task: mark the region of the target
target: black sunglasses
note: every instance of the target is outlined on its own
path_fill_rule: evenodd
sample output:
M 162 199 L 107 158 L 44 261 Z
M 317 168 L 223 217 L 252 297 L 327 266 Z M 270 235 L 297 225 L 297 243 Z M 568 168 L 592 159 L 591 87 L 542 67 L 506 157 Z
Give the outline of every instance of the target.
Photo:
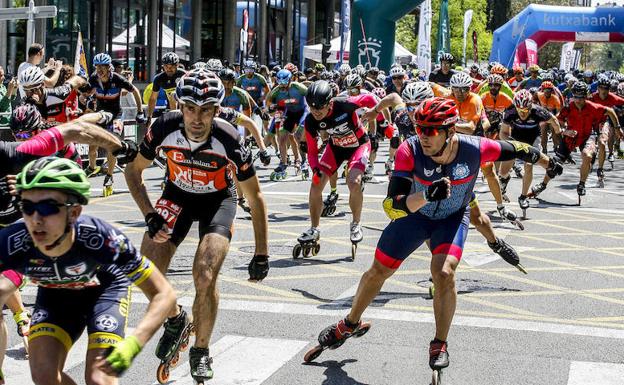
M 38 202 L 34 202 L 29 200 L 21 200 L 19 203 L 19 207 L 23 214 L 30 216 L 37 212 L 43 217 L 45 217 L 59 213 L 61 207 L 69 207 L 73 204 L 65 203 L 61 203 L 56 201 L 52 199 L 47 199 Z

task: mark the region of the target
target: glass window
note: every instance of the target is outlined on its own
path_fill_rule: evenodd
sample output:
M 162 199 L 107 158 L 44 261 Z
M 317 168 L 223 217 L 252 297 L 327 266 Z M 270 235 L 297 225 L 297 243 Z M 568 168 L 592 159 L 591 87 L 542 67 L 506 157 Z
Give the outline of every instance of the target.
M 203 9 L 201 35 L 201 42 L 202 46 L 201 51 L 205 57 L 222 57 L 224 51 L 223 42 L 224 28 L 223 24 L 224 14 L 225 0 L 204 0 L 202 11 Z

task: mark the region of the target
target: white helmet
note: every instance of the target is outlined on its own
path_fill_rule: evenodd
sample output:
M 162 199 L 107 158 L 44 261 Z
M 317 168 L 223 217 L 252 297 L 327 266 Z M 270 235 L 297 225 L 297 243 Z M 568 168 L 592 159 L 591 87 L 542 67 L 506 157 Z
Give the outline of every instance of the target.
M 345 78 L 344 84 L 344 88 L 348 89 L 351 88 L 361 87 L 363 85 L 363 81 L 360 75 L 354 73 L 349 75 Z
M 351 67 L 346 63 L 342 63 L 339 68 L 339 72 L 341 76 L 345 76 L 351 74 Z
M 206 65 L 206 69 L 212 71 L 216 73 L 222 69 L 223 67 L 221 60 L 212 58 L 214 59 L 209 59 Z
M 35 66 L 31 66 L 19 74 L 18 79 L 20 85 L 25 89 L 33 88 L 38 86 L 43 85 L 45 78 L 43 71 L 39 67 Z
M 390 69 L 389 74 L 389 76 L 393 77 L 396 76 L 405 76 L 406 73 L 404 69 L 399 65 L 400 66 L 394 66 Z
M 433 98 L 434 94 L 432 89 L 428 82 L 413 82 L 407 84 L 403 91 L 401 95 L 404 102 L 409 103 L 415 103 L 419 104 L 426 99 Z
M 206 63 L 202 61 L 198 61 L 192 65 L 192 68 L 193 70 L 198 69 L 206 69 Z
M 452 75 L 452 76 L 450 80 L 450 86 L 456 88 L 468 88 L 472 86 L 473 82 L 471 77 L 467 74 L 463 72 L 459 72 Z

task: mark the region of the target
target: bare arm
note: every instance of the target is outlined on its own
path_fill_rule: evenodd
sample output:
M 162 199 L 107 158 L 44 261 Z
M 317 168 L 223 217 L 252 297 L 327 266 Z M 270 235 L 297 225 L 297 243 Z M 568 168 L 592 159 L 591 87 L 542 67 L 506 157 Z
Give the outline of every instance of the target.
M 148 107 L 147 116 L 151 118 L 153 115 L 157 101 L 158 97 L 158 92 L 154 92 L 153 89 L 148 103 Z
M 137 114 L 142 113 L 143 113 L 143 107 L 141 95 L 137 87 L 133 85 L 133 88 L 132 93 L 134 97 L 137 107 Z
M 511 127 L 507 124 L 503 122 L 500 127 L 500 139 L 503 140 L 507 140 L 510 138 L 511 134 Z
M 114 152 L 122 148 L 120 139 L 111 133 L 96 125 L 92 119 L 99 118 L 100 114 L 98 113 L 94 113 L 92 114 L 88 114 L 74 121 L 60 125 L 56 127 L 62 135 L 65 142 L 74 142 L 82 144 L 95 145 L 102 147 L 111 152 Z
M 154 207 L 152 205 L 143 182 L 142 175 L 143 170 L 151 165 L 152 161 L 147 159 L 140 154 L 138 154 L 134 160 L 126 166 L 125 173 L 125 178 L 131 194 L 134 200 L 144 216 L 155 211 Z
M 240 181 L 239 183 L 244 195 L 248 200 L 250 205 L 251 210 L 255 241 L 255 254 L 260 255 L 268 255 L 268 223 L 266 205 L 260 189 L 259 182 L 256 176 L 254 176 L 244 181 Z
M 372 109 L 363 114 L 362 118 L 370 121 L 371 120 L 376 119 L 378 113 L 383 110 L 387 110 L 389 108 L 393 108 L 402 103 L 404 103 L 402 99 L 399 95 L 395 93 L 391 93 L 378 102 L 376 106 Z M 391 119 L 386 119 L 389 121 Z
M 239 124 L 247 129 L 251 134 L 255 140 L 259 147 L 261 151 L 265 151 L 266 149 L 263 139 L 261 135 L 260 130 L 256 123 L 252 119 L 245 115 L 241 113 L 239 120 Z

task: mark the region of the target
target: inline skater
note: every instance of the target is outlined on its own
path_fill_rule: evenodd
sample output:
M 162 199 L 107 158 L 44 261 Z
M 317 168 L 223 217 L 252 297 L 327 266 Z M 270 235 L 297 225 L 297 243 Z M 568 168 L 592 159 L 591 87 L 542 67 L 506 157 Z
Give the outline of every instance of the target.
M 320 235 L 319 226 L 322 207 L 322 192 L 329 179 L 339 168 L 344 161 L 348 162 L 347 184 L 350 192 L 349 203 L 353 216 L 350 226 L 350 237 L 352 244 L 352 259 L 354 259 L 357 245 L 363 238 L 362 229 L 360 223 L 363 198 L 362 183 L 362 177 L 367 166 L 371 148 L 369 138 L 356 111 L 366 104 L 370 106 L 376 104 L 373 94 L 366 94 L 356 98 L 351 97 L 347 100 L 340 98 L 332 99 L 332 89 L 327 81 L 317 81 L 310 86 L 306 98 L 310 111 L 305 120 L 304 125 L 308 160 L 314 175 L 310 189 L 309 202 L 311 222 L 311 228 L 303 233 L 298 239 L 299 243 L 293 252 L 293 256 L 298 255 L 303 248 L 303 255 L 307 257 L 311 250 L 315 256 L 320 247 L 319 242 Z M 318 147 L 317 140 L 321 132 L 325 132 L 330 136 L 320 160 L 318 156 Z
M 53 157 L 46 157 L 29 162 L 17 177 L 16 187 L 21 199 L 19 205 L 25 221 L 9 226 L 0 232 L 0 270 L 13 269 L 28 276 L 33 283 L 39 287 L 29 334 L 29 357 L 32 380 L 38 384 L 50 383 L 50 378 L 69 384 L 74 382 L 63 370 L 69 350 L 86 328 L 89 335 L 85 379 L 87 384 L 118 384 L 116 378 L 129 368 L 133 360 L 156 331 L 175 302 L 175 293 L 165 278 L 145 256 L 141 256 L 125 235 L 107 223 L 94 217 L 81 215 L 82 206 L 87 204 L 90 197 L 90 185 L 84 172 L 74 161 Z M 125 336 L 131 284 L 137 285 L 150 301 L 145 315 L 131 335 Z M 0 302 L 4 303 L 8 295 L 18 288 L 3 276 L 0 280 Z M 15 249 L 17 240 L 21 246 Z
M 155 76 L 153 80 L 152 92 L 148 104 L 146 121 L 151 123 L 160 90 L 163 89 L 167 98 L 167 109 L 176 109 L 176 103 L 173 95 L 175 91 L 176 82 L 185 74 L 185 71 L 179 68 L 179 56 L 174 52 L 167 52 L 161 57 L 162 71 Z
M 243 63 L 244 74 L 239 77 L 236 81 L 236 86 L 247 92 L 251 97 L 258 108 L 254 108 L 253 114 L 262 119 L 265 131 L 268 124 L 268 119 L 264 119 L 261 109 L 264 107 L 265 98 L 270 92 L 270 88 L 266 78 L 257 72 L 257 63 L 251 60 L 248 60 Z
M 137 114 L 136 119 L 137 123 L 142 124 L 146 123 L 147 121 L 143 112 L 141 97 L 139 90 L 124 77 L 114 72 L 111 64 L 112 60 L 108 54 L 100 53 L 93 58 L 93 64 L 95 67 L 95 72 L 90 76 L 89 81 L 91 89 L 91 94 L 95 95 L 96 103 L 96 112 L 103 111 L 111 113 L 114 119 L 109 129 L 115 134 L 121 136 L 123 133 L 123 123 L 121 120 L 121 112 L 120 99 L 122 88 L 132 93 L 136 102 Z M 107 169 L 105 173 L 104 184 L 104 197 L 113 194 L 113 175 L 116 163 L 116 158 L 108 152 L 107 157 Z M 94 176 L 98 174 L 99 170 L 96 163 L 97 151 L 99 147 L 97 144 L 89 146 L 89 166 L 87 172 L 87 176 Z
M 619 130 L 613 128 L 619 124 L 611 120 L 602 131 L 598 138 L 599 151 L 598 156 L 598 166 L 597 173 L 600 185 L 604 185 L 604 163 L 606 158 L 611 163 L 612 169 L 615 158 L 613 152 L 615 140 L 617 138 L 621 139 Z M 610 80 L 604 75 L 598 77 L 597 84 L 597 91 L 592 94 L 589 100 L 595 103 L 611 108 L 615 111 L 621 111 L 624 106 L 624 98 L 610 92 Z M 608 158 L 606 156 L 608 150 Z
M 416 113 L 417 135 L 402 143 L 397 154 L 395 170 L 389 184 L 388 195 L 383 204 L 386 213 L 392 221 L 384 230 L 378 243 L 373 264 L 361 279 L 349 314 L 337 323 L 326 328 L 319 335 L 320 348 L 313 349 L 304 357 L 304 361 L 310 361 L 317 357 L 325 347 L 337 348 L 346 338 L 359 335 L 370 326 L 361 320 L 362 313 L 378 294 L 385 281 L 394 274 L 404 260 L 428 239 L 432 255 L 431 270 L 436 289 L 433 301 L 436 324 L 436 332 L 429 349 L 429 364 L 432 369 L 438 371 L 449 365 L 447 338 L 456 305 L 455 271 L 461 257 L 469 223 L 467 206 L 471 199 L 480 164 L 519 158 L 544 167 L 553 176 L 560 174 L 562 167 L 536 149 L 517 142 L 496 141 L 481 137 L 457 134 L 454 125 L 458 118 L 457 109 L 453 101 L 442 98 L 432 98 L 423 102 Z
M 301 167 L 297 142 L 295 138 L 295 131 L 299 126 L 305 114 L 306 109 L 305 98 L 307 88 L 300 83 L 292 81 L 293 73 L 287 69 L 282 69 L 277 74 L 277 85 L 270 93 L 267 97 L 266 103 L 269 107 L 269 111 L 279 111 L 281 115 L 281 126 L 277 134 L 280 157 L 280 164 L 271 175 L 271 180 L 282 180 L 287 177 L 288 155 L 288 146 L 290 143 L 294 156 L 296 169 Z
M 452 54 L 443 52 L 439 54 L 438 60 L 440 64 L 440 68 L 435 69 L 431 72 L 427 81 L 435 83 L 444 87 L 449 87 L 451 77 L 458 72 L 451 68 L 454 62 L 454 57 Z
M 256 242 L 255 254 L 248 267 L 250 280 L 263 280 L 269 271 L 266 208 L 252 162 L 251 153 L 234 127 L 216 116 L 225 93 L 222 83 L 214 73 L 203 70 L 193 70 L 181 78 L 176 87 L 176 99 L 181 106 L 181 110 L 165 113 L 152 124 L 140 146 L 140 153 L 126 168 L 125 174 L 129 190 L 145 218 L 147 229 L 141 247 L 142 253 L 151 256 L 155 264 L 162 272 L 166 272 L 173 256 L 194 222 L 199 222 L 199 241 L 194 262 L 194 279 L 196 294 L 193 307 L 195 346 L 190 349 L 191 374 L 198 383 L 210 379 L 213 375 L 208 347 L 217 314 L 218 301 L 217 277 L 229 247 L 236 210 L 236 200 L 229 169 L 233 168 L 242 190 L 250 204 Z M 168 366 L 179 350 L 185 333 L 189 330 L 190 321 L 185 311 L 177 305 L 168 315 L 164 333 L 159 342 L 156 354 L 162 362 L 158 372 L 159 381 L 167 382 Z M 142 173 L 152 162 L 160 150 L 167 156 L 168 176 L 162 196 L 153 206 L 142 181 Z
M 608 116 L 615 124 L 614 129 L 620 132 L 621 137 L 623 133 L 617 117 L 612 109 L 587 100 L 589 93 L 589 86 L 583 81 L 577 81 L 572 87 L 571 91 L 573 96 L 570 104 L 562 109 L 558 117 L 560 122 L 566 126 L 564 130 L 562 126 L 562 139 L 559 146 L 555 152 L 557 157 L 563 161 L 569 159 L 572 151 L 578 147 L 581 152 L 582 163 L 580 169 L 580 176 L 577 191 L 580 205 L 582 196 L 586 195 L 585 183 L 590 172 L 592 160 L 596 152 L 596 135 L 594 131 L 594 127 L 603 127 L 598 135 L 605 135 L 603 123 Z M 550 179 L 549 175 L 545 175 L 543 181 L 533 186 L 529 197 L 536 197 L 545 190 Z
M 515 90 L 516 92 L 522 89 L 528 90 L 532 88 L 539 88 L 543 80 L 539 75 L 540 67 L 536 64 L 532 64 L 528 69 L 530 76 L 526 78 L 520 82 Z
M 558 121 L 554 115 L 544 108 L 537 104 L 532 103 L 532 97 L 527 90 L 521 90 L 514 95 L 513 106 L 505 111 L 501 126 L 500 137 L 504 140 L 513 139 L 534 147 L 538 147 L 541 136 L 540 134 L 546 125 L 553 127 L 553 136 L 558 143 L 560 141 L 561 129 Z M 522 209 L 525 219 L 529 203 L 527 195 L 532 182 L 533 174 L 533 165 L 529 163 L 525 163 L 521 194 L 518 198 L 519 207 Z M 501 184 L 501 188 L 504 193 L 511 178 L 509 172 L 513 164 L 513 160 L 508 162 L 504 162 L 501 166 L 499 179 Z

